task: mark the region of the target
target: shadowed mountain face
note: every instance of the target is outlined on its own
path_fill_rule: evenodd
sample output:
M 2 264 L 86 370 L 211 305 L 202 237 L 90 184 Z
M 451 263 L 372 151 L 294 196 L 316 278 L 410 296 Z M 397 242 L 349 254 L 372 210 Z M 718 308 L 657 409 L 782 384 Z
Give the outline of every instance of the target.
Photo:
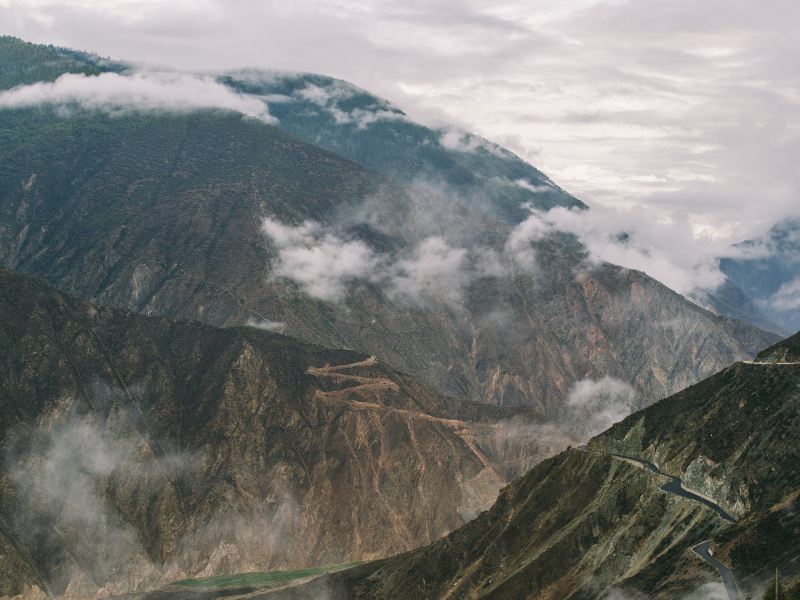
M 384 556 L 429 543 L 486 508 L 509 477 L 518 474 L 520 452 L 533 461 L 553 451 L 528 439 L 522 449 L 497 431 L 508 415 L 491 406 L 446 398 L 365 354 L 324 348 L 249 327 L 220 329 L 197 323 L 177 323 L 77 301 L 36 280 L 4 270 L 0 272 L 0 442 L 3 460 L 0 472 L 0 594 L 16 593 L 30 583 L 58 594 L 143 589 L 184 577 L 333 563 Z
M 501 149 L 471 137 L 450 140 L 439 133 L 384 114 L 390 107 L 348 86 L 333 106 L 328 99 L 345 84 L 320 77 L 259 79 L 235 75 L 232 85 L 291 99 L 270 104 L 284 127 L 338 152 L 384 172 L 384 176 L 260 122 L 218 110 L 187 114 L 66 111 L 46 107 L 0 111 L 0 261 L 11 268 L 41 277 L 78 296 L 143 312 L 227 326 L 259 321 L 282 324 L 283 331 L 318 344 L 359 349 L 416 376 L 439 391 L 487 403 L 531 408 L 535 415 L 555 419 L 577 381 L 609 375 L 633 385 L 643 404 L 675 391 L 775 341 L 775 336 L 739 322 L 710 314 L 641 273 L 589 261 L 583 249 L 569 236 L 552 235 L 530 242 L 519 228 L 525 205 L 582 207 L 578 201 L 552 185 L 541 173 Z M 32 52 L 18 81 L 29 83 L 41 52 L 49 57 L 42 77 L 53 79 L 60 64 L 63 71 L 122 69 L 84 55 L 22 44 L 5 38 L 0 45 L 0 65 Z M 325 251 L 331 245 L 357 251 L 367 264 L 348 272 L 345 254 Z M 337 296 L 320 294 L 319 281 L 344 272 Z M 283 246 L 260 227 L 265 217 L 284 228 Z M 308 261 L 336 256 L 321 269 Z
M 570 599 L 602 597 L 616 589 L 623 598 L 706 598 L 720 575 L 691 551 L 692 546 L 710 538 L 714 556 L 732 569 L 741 590 L 757 589 L 777 567 L 790 579 L 800 575 L 800 410 L 800 365 L 738 363 L 708 379 L 631 416 L 592 440 L 585 451 L 569 450 L 542 463 L 503 490 L 494 506 L 470 523 L 428 547 L 322 578 L 304 587 L 266 594 L 263 598 L 310 598 L 323 591 L 333 598 L 505 598 Z M 613 454 L 642 458 L 658 465 L 661 472 L 681 477 L 684 486 L 710 498 L 739 519 L 729 524 L 703 503 L 658 490 L 668 479 Z M 761 358 L 796 356 L 797 335 L 765 353 Z

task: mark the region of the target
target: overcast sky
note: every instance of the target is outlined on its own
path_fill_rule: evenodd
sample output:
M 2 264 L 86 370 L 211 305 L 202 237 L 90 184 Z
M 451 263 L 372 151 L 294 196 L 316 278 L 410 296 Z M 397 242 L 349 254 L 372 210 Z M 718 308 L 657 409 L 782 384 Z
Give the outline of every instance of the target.
M 646 207 L 646 219 L 682 222 L 695 232 L 733 241 L 759 233 L 780 217 L 800 213 L 800 116 L 800 3 L 790 0 L 633 0 L 629 2 L 592 0 L 393 1 L 115 0 L 0 0 L 0 30 L 29 40 L 70 46 L 110 56 L 189 69 L 213 69 L 248 66 L 319 72 L 344 78 L 394 101 L 417 118 L 431 122 L 447 119 L 509 147 L 543 170 L 565 188 L 595 206 Z

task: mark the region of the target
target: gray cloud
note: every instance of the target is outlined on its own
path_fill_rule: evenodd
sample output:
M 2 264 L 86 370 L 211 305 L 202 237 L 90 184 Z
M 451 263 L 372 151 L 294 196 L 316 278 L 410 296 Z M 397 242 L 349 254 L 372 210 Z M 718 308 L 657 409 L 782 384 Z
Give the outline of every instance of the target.
M 235 111 L 268 123 L 277 122 L 269 113 L 266 102 L 253 96 L 239 94 L 217 82 L 211 76 L 163 71 L 143 71 L 128 74 L 106 73 L 95 76 L 80 74 L 64 74 L 53 82 L 45 82 L 22 86 L 0 93 L 0 108 L 16 108 L 47 104 L 67 109 L 73 106 L 115 114 L 133 110 L 142 111 L 187 111 L 212 108 Z

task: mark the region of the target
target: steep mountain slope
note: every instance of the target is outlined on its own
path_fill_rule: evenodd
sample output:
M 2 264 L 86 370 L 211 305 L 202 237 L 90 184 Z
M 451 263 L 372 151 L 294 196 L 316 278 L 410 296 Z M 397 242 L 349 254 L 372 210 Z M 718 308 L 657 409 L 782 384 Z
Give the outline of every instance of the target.
M 409 128 L 410 141 L 364 152 L 392 157 L 387 165 L 406 155 L 409 173 L 394 172 L 395 180 L 380 175 L 253 119 L 223 111 L 196 111 L 188 114 L 70 110 L 67 118 L 58 108 L 0 109 L 0 262 L 49 281 L 74 295 L 147 313 L 233 326 L 256 320 L 283 324 L 284 331 L 311 342 L 358 349 L 412 374 L 443 392 L 499 405 L 531 407 L 535 415 L 556 418 L 576 381 L 610 375 L 634 385 L 642 402 L 650 402 L 701 378 L 735 360 L 750 356 L 776 337 L 737 321 L 711 315 L 643 274 L 589 261 L 580 245 L 568 235 L 553 235 L 529 240 L 519 222 L 522 205 L 540 198 L 543 205 L 581 205 L 562 191 L 535 191 L 507 183 L 512 177 L 526 178 L 528 188 L 540 190 L 544 176 L 508 154 L 480 150 L 476 155 L 442 148 L 425 159 L 423 148 L 435 146 L 434 133 L 399 121 L 385 121 Z M 324 282 L 334 273 L 345 272 L 340 298 L 314 296 L 315 275 Z M 265 235 L 261 220 L 267 218 L 296 246 L 282 249 L 274 236 Z M 355 249 L 373 271 L 360 278 L 343 249 Z M 407 182 L 417 167 L 427 174 L 438 169 L 440 184 Z M 397 135 L 351 136 L 366 147 Z M 273 102 L 276 112 L 295 105 L 298 122 L 307 105 Z M 301 264 L 286 276 L 287 255 Z M 471 182 L 466 173 L 478 173 L 486 185 Z M 308 261 L 333 257 L 322 268 Z
M 503 490 L 492 509 L 431 546 L 324 577 L 303 587 L 261 595 L 266 598 L 306 598 L 323 591 L 333 598 L 597 598 L 620 588 L 635 598 L 707 597 L 712 585 L 719 585 L 719 574 L 691 550 L 709 538 L 716 558 L 731 567 L 741 590 L 757 590 L 777 567 L 789 578 L 800 576 L 800 368 L 800 364 L 771 364 L 772 357 L 796 358 L 800 334 L 769 350 L 754 364 L 738 363 L 706 380 L 629 417 L 592 440 L 586 450 L 570 450 L 544 462 Z M 660 472 L 680 476 L 684 486 L 711 497 L 739 519 L 732 524 L 703 503 L 659 490 L 668 479 L 619 456 L 637 457 L 656 463 Z
M 721 269 L 732 283 L 739 287 L 748 297 L 752 299 L 769 319 L 788 331 L 793 331 L 800 328 L 800 220 L 789 219 L 774 226 L 764 238 L 742 242 L 742 246 L 762 251 L 767 256 L 750 259 L 721 259 L 720 264 Z
M 305 344 L 298 340 L 248 327 L 219 329 L 197 323 L 179 323 L 91 305 L 71 298 L 38 281 L 2 269 L 0 273 L 0 443 L 3 459 L 0 482 L 0 594 L 17 594 L 25 583 L 58 593 L 90 594 L 140 589 L 186 576 L 331 563 L 384 556 L 431 542 L 488 506 L 513 470 L 520 449 L 496 434 L 505 414 L 495 407 L 446 398 L 366 355 Z M 551 449 L 524 439 L 526 456 L 546 455 Z

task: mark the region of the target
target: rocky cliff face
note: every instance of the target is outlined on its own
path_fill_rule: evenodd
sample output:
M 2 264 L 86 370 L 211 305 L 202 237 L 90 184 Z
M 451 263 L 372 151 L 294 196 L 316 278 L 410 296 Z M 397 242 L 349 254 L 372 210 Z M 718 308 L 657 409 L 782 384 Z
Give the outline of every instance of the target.
M 439 144 L 440 134 L 400 120 L 379 120 L 380 131 L 354 125 L 352 138 L 334 128 L 328 107 L 307 123 L 302 117 L 309 105 L 298 97 L 276 108 L 287 130 L 309 136 L 315 122 L 326 132 L 324 145 L 384 171 L 384 176 L 258 121 L 218 111 L 183 114 L 114 114 L 74 111 L 69 118 L 50 108 L 2 110 L 0 193 L 0 262 L 17 270 L 43 277 L 67 292 L 101 303 L 217 325 L 239 325 L 254 321 L 283 326 L 283 331 L 314 343 L 362 350 L 446 393 L 496 405 L 529 407 L 537 417 L 556 418 L 575 383 L 610 375 L 632 384 L 644 404 L 673 392 L 773 342 L 776 336 L 703 310 L 643 274 L 592 261 L 570 236 L 548 235 L 529 240 L 519 228 L 529 206 L 583 207 L 540 173 L 501 149 L 453 150 Z M 363 261 L 355 269 L 338 263 L 318 270 L 308 261 L 331 254 L 331 245 L 355 250 Z M 65 72 L 81 64 L 92 73 L 104 67 L 76 53 L 62 57 Z M 265 217 L 284 229 L 288 250 L 261 228 Z M 351 273 L 333 295 L 319 293 L 323 283 L 342 272 Z M 9 60 L 8 40 L 0 46 L 0 61 Z M 395 157 L 370 163 L 364 156 L 385 156 Z M 288 89 L 314 82 L 281 82 Z M 426 175 L 425 181 L 413 180 L 415 170 Z
M 321 591 L 335 598 L 595 598 L 600 597 L 707 598 L 720 575 L 690 551 L 692 546 L 710 538 L 715 556 L 730 566 L 742 590 L 756 590 L 778 566 L 785 577 L 797 577 L 800 557 L 800 444 L 800 365 L 739 364 L 631 416 L 592 440 L 585 451 L 570 450 L 542 463 L 504 489 L 492 509 L 450 535 L 425 548 L 330 575 L 298 588 L 264 594 L 263 599 L 310 598 Z M 664 473 L 681 477 L 684 485 L 710 496 L 739 517 L 735 524 L 724 521 L 703 504 L 658 490 L 668 480 L 614 454 L 650 459 Z M 769 351 L 789 356 L 797 344 L 797 335 Z
M 54 593 L 89 594 L 143 589 L 182 577 L 376 558 L 431 542 L 487 507 L 517 466 L 519 448 L 497 437 L 497 426 L 510 416 L 495 408 L 444 397 L 365 354 L 324 348 L 250 327 L 219 329 L 197 323 L 179 323 L 91 305 L 63 295 L 41 282 L 0 270 L 0 436 L 3 464 L 0 474 L 0 593 L 18 593 L 25 583 Z M 525 457 L 545 456 L 551 449 L 526 439 Z

